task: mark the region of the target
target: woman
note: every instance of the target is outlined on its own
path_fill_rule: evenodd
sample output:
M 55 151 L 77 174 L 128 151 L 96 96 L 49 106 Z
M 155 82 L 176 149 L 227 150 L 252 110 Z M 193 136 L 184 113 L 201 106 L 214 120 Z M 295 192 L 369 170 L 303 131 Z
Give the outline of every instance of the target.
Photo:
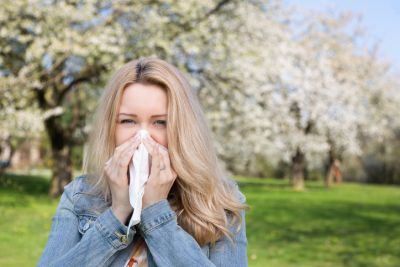
M 100 100 L 84 160 L 84 175 L 77 178 L 66 186 L 53 220 L 48 242 L 38 266 L 223 266 L 247 266 L 245 223 L 244 219 L 245 199 L 234 181 L 226 177 L 218 164 L 210 133 L 199 103 L 188 82 L 176 68 L 162 60 L 154 58 L 145 58 L 127 63 L 113 75 Z M 151 159 L 150 172 L 144 191 L 140 223 L 128 230 L 128 225 L 132 210 L 129 200 L 129 184 L 128 165 L 141 141 L 145 145 Z M 146 130 L 150 136 L 142 141 L 137 135 L 139 130 Z

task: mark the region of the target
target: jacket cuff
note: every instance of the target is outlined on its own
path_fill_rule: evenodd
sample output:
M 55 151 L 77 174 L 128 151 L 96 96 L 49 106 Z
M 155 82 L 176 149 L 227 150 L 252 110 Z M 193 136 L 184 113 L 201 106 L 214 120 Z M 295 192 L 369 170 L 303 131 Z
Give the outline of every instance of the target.
M 143 234 L 148 233 L 165 224 L 172 220 L 176 220 L 176 214 L 171 208 L 167 199 L 163 199 L 149 206 L 142 210 L 141 217 L 141 221 L 139 225 L 139 228 Z
M 100 215 L 96 221 L 96 227 L 103 236 L 114 248 L 118 250 L 122 249 L 126 247 L 130 244 L 133 239 L 134 234 L 136 233 L 136 229 L 132 226 L 128 236 L 127 233 L 128 227 L 122 224 L 114 214 L 110 206 Z

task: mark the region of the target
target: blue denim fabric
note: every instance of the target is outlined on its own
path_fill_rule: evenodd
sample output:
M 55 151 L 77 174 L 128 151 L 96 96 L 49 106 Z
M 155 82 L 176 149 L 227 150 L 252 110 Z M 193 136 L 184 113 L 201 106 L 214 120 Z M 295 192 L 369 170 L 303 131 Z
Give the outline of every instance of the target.
M 128 227 L 121 223 L 114 214 L 109 203 L 97 196 L 87 194 L 89 186 L 84 176 L 79 176 L 65 187 L 55 214 L 52 220 L 52 224 L 47 244 L 37 266 L 61 266 L 65 267 L 72 266 L 115 266 L 122 267 L 130 256 L 133 246 L 141 236 L 145 239 L 148 249 L 148 267 L 159 266 L 165 267 L 172 266 L 199 266 L 203 267 L 210 266 L 247 266 L 247 240 L 246 236 L 244 211 L 242 211 L 242 224 L 239 232 L 235 233 L 233 226 L 231 230 L 235 234 L 232 242 L 225 237 L 221 238 L 214 247 L 207 245 L 200 247 L 193 237 L 177 224 L 176 214 L 171 208 L 167 200 L 162 200 L 149 206 L 142 210 L 141 221 L 137 226 L 132 227 L 128 237 L 127 233 Z M 241 201 L 245 203 L 245 196 L 239 192 Z

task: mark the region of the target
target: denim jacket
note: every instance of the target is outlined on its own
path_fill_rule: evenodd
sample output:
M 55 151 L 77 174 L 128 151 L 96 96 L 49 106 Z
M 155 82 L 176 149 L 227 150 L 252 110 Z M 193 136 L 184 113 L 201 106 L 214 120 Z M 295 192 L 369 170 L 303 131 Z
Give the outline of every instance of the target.
M 52 224 L 47 244 L 37 266 L 114 266 L 123 267 L 129 257 L 133 247 L 140 237 L 144 238 L 147 246 L 148 266 L 176 267 L 181 266 L 247 266 L 247 240 L 246 236 L 244 211 L 242 211 L 242 224 L 239 232 L 235 232 L 234 226 L 229 229 L 234 233 L 233 243 L 225 236 L 218 240 L 214 246 L 206 245 L 200 247 L 193 237 L 180 227 L 177 221 L 176 215 L 166 199 L 157 202 L 143 209 L 141 215 L 141 223 L 131 228 L 127 236 L 128 227 L 121 223 L 114 214 L 109 203 L 99 196 L 90 195 L 85 193 L 90 188 L 84 175 L 78 177 L 64 187 L 64 191 L 62 195 L 55 214 L 52 219 Z M 245 202 L 245 196 L 239 191 L 241 202 Z

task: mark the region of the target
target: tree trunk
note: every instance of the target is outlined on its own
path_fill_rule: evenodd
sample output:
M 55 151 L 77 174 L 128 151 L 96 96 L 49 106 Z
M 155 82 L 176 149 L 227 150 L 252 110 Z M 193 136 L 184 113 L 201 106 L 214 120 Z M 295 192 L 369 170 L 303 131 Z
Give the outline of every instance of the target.
M 335 154 L 332 149 L 330 149 L 328 155 L 328 161 L 325 178 L 324 185 L 325 183 L 325 187 L 329 187 L 332 185 L 334 173 L 334 166 Z
M 1 164 L 0 165 L 0 175 L 8 168 L 11 166 L 12 162 L 12 158 L 15 152 L 16 148 L 12 141 L 11 140 L 11 136 L 8 136 L 7 138 L 0 143 L 0 160 L 2 160 Z
M 68 146 L 64 146 L 61 150 L 57 149 L 53 149 L 52 152 L 53 161 L 54 161 L 52 168 L 52 173 L 51 184 L 49 194 L 50 196 L 55 198 L 61 195 L 63 191 L 64 186 L 70 182 L 72 178 L 72 169 L 71 152 L 71 148 Z
M 325 185 L 326 187 L 330 187 L 333 183 L 334 179 L 336 184 L 340 184 L 342 181 L 342 176 L 340 166 L 340 162 L 336 154 L 333 150 L 329 151 L 328 165 L 327 172 L 325 178 Z
M 51 187 L 50 185 L 49 195 L 54 198 L 60 196 L 63 192 L 63 187 L 67 184 L 72 180 L 72 173 L 71 146 L 72 133 L 62 128 L 59 122 L 59 117 L 49 117 L 45 122 L 45 127 L 50 140 L 53 161 L 52 170 Z
M 301 149 L 297 149 L 295 156 L 292 159 L 292 185 L 294 189 L 300 191 L 304 189 L 304 177 L 305 159 L 305 155 L 299 150 Z
M 337 184 L 341 184 L 343 179 L 341 170 L 340 165 L 340 161 L 339 159 L 335 159 L 334 164 L 335 170 L 334 168 L 335 178 L 335 183 Z

